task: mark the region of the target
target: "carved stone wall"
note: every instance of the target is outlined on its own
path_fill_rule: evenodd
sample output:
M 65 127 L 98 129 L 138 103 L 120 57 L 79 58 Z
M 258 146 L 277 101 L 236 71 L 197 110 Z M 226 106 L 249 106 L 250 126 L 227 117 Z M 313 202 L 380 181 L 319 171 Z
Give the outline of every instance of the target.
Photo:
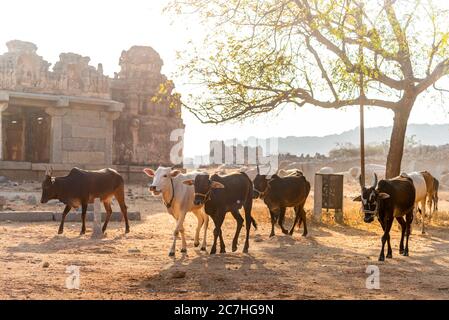
M 125 108 L 120 117 L 116 122 L 114 139 L 116 143 L 114 157 L 116 164 L 170 164 L 170 151 L 175 142 L 170 141 L 170 133 L 176 129 L 184 128 L 181 116 L 181 106 L 175 100 L 172 94 L 173 86 L 161 72 L 163 62 L 158 53 L 150 47 L 140 46 L 133 46 L 127 51 L 123 51 L 119 63 L 121 68 L 120 72 L 116 74 L 111 86 L 112 99 L 125 103 Z
M 161 72 L 163 61 L 157 52 L 150 47 L 134 46 L 122 52 L 119 62 L 120 70 L 113 79 L 103 74 L 103 68 L 100 63 L 97 68 L 89 65 L 90 58 L 73 53 L 63 53 L 50 71 L 51 64 L 37 54 L 37 46 L 29 42 L 14 40 L 7 43 L 8 52 L 0 56 L 0 92 L 19 92 L 23 94 L 34 94 L 57 95 L 62 102 L 82 98 L 87 100 L 77 101 L 72 104 L 80 103 L 87 107 L 81 110 L 67 105 L 64 114 L 53 114 L 53 108 L 46 108 L 52 115 L 51 129 L 52 161 L 59 163 L 80 163 L 137 165 L 152 164 L 170 164 L 170 150 L 177 141 L 170 141 L 170 135 L 174 129 L 185 128 L 181 116 L 181 108 L 178 97 L 172 94 L 174 86 Z M 100 105 L 107 105 L 118 102 L 124 106 L 120 113 L 106 114 Z M 34 97 L 29 97 L 27 103 L 43 104 L 37 100 L 31 101 Z
M 67 95 L 110 99 L 110 93 L 109 85 L 110 79 L 104 75 L 101 64 L 96 68 L 89 65 L 90 58 L 81 56 L 73 53 L 62 53 L 59 60 L 55 65 L 52 72 L 48 69 L 52 65 L 37 54 L 37 46 L 33 43 L 16 40 L 7 42 L 8 52 L 0 56 L 0 89 L 7 90 L 34 93 L 41 93 Z

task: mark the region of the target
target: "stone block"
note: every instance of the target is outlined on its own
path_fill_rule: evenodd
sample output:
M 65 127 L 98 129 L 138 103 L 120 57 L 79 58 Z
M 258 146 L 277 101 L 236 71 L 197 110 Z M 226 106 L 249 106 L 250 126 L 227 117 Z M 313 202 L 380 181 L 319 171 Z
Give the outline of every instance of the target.
M 86 127 L 77 125 L 73 125 L 72 128 L 72 137 L 77 138 L 103 138 L 106 136 L 107 132 L 106 133 L 106 128 L 102 128 Z
M 67 152 L 68 156 L 68 161 L 69 163 L 78 164 L 104 164 L 105 160 L 105 156 L 104 152 L 85 152 L 81 151 L 79 152 Z
M 66 222 L 81 222 L 81 212 L 77 210 L 76 212 L 72 210 L 66 217 Z M 128 212 L 128 219 L 131 221 L 140 221 L 141 217 L 140 212 L 136 211 L 132 211 Z M 113 212 L 111 216 L 110 221 L 113 221 L 118 222 L 122 221 L 122 216 L 121 212 Z M 53 214 L 53 219 L 56 221 L 60 221 L 62 217 L 62 212 L 58 212 Z M 86 221 L 93 221 L 93 211 L 88 211 L 86 215 Z M 102 215 L 101 220 L 103 222 L 105 221 L 106 213 L 102 211 Z
M 87 138 L 65 138 L 63 141 L 63 150 L 66 151 L 97 151 L 104 152 L 105 150 L 105 139 Z
M 27 222 L 35 222 L 52 221 L 53 219 L 53 212 L 40 211 L 32 212 L 7 211 L 3 211 L 5 212 L 0 212 L 0 221 L 5 221 L 10 220 L 8 221 Z

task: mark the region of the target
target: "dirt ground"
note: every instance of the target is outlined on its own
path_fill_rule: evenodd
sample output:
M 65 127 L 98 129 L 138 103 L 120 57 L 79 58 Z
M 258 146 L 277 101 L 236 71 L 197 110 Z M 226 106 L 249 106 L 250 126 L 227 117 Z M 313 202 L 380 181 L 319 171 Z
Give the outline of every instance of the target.
M 350 200 L 355 189 L 347 188 L 345 203 L 345 225 L 336 225 L 330 213 L 324 214 L 322 223 L 313 223 L 309 217 L 309 236 L 301 237 L 302 230 L 296 231 L 293 237 L 283 235 L 278 227 L 275 237 L 269 238 L 270 226 L 268 214 L 262 202 L 256 201 L 253 214 L 260 225 L 257 231 L 251 230 L 249 254 L 243 254 L 244 228 L 241 234 L 239 248 L 235 254 L 230 252 L 235 223 L 231 215 L 227 216 L 223 230 L 228 253 L 211 256 L 192 245 L 196 219 L 189 213 L 185 223 L 188 245 L 188 254 L 180 254 L 180 241 L 174 258 L 168 256 L 175 222 L 158 200 L 153 199 L 142 186 L 132 186 L 127 200 L 130 210 L 140 210 L 144 220 L 131 223 L 131 233 L 124 235 L 124 223 L 110 223 L 106 236 L 100 240 L 91 239 L 91 226 L 89 222 L 86 236 L 79 236 L 80 223 L 66 223 L 64 235 L 57 235 L 58 222 L 30 223 L 0 222 L 0 299 L 301 299 L 449 299 L 449 214 L 449 192 L 441 192 L 440 209 L 426 235 L 421 235 L 419 226 L 415 226 L 410 241 L 410 257 L 402 257 L 398 252 L 400 234 L 395 222 L 392 233 L 393 258 L 381 263 L 377 261 L 380 248 L 381 227 L 377 222 L 367 225 L 363 223 L 357 208 Z M 20 193 L 37 192 L 39 185 L 31 184 L 21 189 L 17 198 L 8 202 L 9 209 L 62 210 L 62 205 L 30 205 L 20 199 Z M 380 290 L 366 290 L 366 269 L 371 264 L 380 268 Z M 66 288 L 66 268 L 71 265 L 80 266 L 80 290 Z M 212 241 L 213 221 L 208 236 L 208 249 Z M 310 212 L 313 202 L 310 198 L 305 208 Z M 13 192 L 5 186 L 0 193 Z

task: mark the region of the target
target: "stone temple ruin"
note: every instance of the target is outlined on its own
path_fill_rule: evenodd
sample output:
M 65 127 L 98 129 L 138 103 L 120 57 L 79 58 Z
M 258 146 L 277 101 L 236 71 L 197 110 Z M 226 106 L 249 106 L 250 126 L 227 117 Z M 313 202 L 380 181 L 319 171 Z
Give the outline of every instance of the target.
M 101 63 L 96 67 L 89 65 L 90 58 L 72 53 L 62 53 L 52 69 L 50 64 L 37 54 L 37 46 L 29 42 L 14 40 L 7 43 L 8 52 L 0 56 L 0 156 L 0 175 L 28 178 L 35 177 L 51 164 L 55 171 L 66 171 L 75 166 L 91 169 L 109 166 L 114 166 L 121 171 L 129 171 L 134 167 L 146 165 L 170 164 L 170 149 L 180 141 L 169 141 L 172 130 L 184 128 L 179 100 L 172 94 L 173 86 L 161 72 L 163 62 L 158 53 L 150 47 L 134 46 L 127 51 L 123 51 L 119 60 L 120 70 L 113 78 L 104 75 Z

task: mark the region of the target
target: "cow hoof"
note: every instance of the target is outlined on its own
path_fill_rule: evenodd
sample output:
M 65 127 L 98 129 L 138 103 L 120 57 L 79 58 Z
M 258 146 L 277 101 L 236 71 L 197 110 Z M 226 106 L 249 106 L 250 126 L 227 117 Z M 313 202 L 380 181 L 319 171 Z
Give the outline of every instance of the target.
M 232 248 L 232 252 L 238 251 L 237 250 L 237 246 L 233 246 Z
M 399 249 L 399 254 L 403 255 L 402 254 L 404 253 L 404 249 Z
M 270 237 L 270 238 L 275 236 L 274 232 L 273 234 L 272 232 L 269 237 Z
M 83 235 L 87 232 L 84 230 L 80 232 L 80 235 Z
M 185 249 L 181 249 L 181 253 L 187 253 L 187 249 L 183 248 Z
M 403 255 L 404 256 L 409 256 L 408 252 L 404 252 Z
M 306 232 L 307 233 L 303 233 L 302 236 L 305 237 L 306 237 L 308 233 Z
M 175 253 L 173 252 L 169 252 L 169 257 L 171 257 L 175 256 Z
M 61 234 L 63 234 L 63 230 L 59 230 L 58 232 L 59 236 Z
M 216 253 L 216 251 L 212 251 L 211 250 L 210 255 L 215 255 Z
M 220 252 L 220 254 L 222 254 L 226 253 L 226 250 L 225 249 L 221 249 Z
M 199 241 L 198 243 L 194 243 L 194 247 L 198 247 L 199 245 Z
M 285 229 L 282 229 L 282 232 L 287 235 L 288 233 L 289 235 L 289 231 Z
M 243 251 L 243 253 L 248 253 L 248 248 L 244 248 Z
M 386 259 L 382 256 L 380 256 L 378 260 L 379 261 L 383 261 Z
M 388 253 L 386 257 L 386 258 L 390 258 L 391 260 L 392 257 L 392 253 Z
M 201 250 L 202 251 L 206 251 L 206 247 L 201 247 L 200 251 Z
M 125 230 L 125 234 L 130 233 L 130 229 L 129 228 Z

